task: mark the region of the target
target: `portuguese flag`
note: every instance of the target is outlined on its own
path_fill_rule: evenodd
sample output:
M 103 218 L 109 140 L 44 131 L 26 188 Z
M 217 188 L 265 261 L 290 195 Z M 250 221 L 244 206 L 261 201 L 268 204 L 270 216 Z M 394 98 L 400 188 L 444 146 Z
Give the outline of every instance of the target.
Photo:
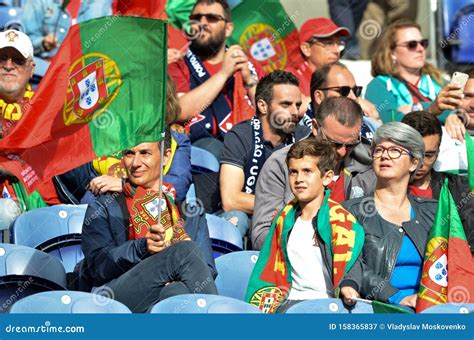
M 468 165 L 468 175 L 469 187 L 472 193 L 474 193 L 474 142 L 469 134 L 469 133 L 466 132 L 465 137 L 466 148 Z
M 437 211 L 433 227 L 430 234 L 426 249 L 416 309 L 417 314 L 430 306 L 448 302 L 459 303 L 474 303 L 474 260 L 471 254 L 460 218 L 453 198 L 448 188 L 447 178 L 440 193 Z
M 228 43 L 239 44 L 247 54 L 252 62 L 259 63 L 267 74 L 276 69 L 284 69 L 290 66 L 296 68 L 303 62 L 300 52 L 299 45 L 299 36 L 292 17 L 288 15 L 279 1 L 263 1 L 259 2 L 248 0 L 242 0 L 239 4 L 232 9 L 232 19 L 234 23 L 234 31 Z
M 164 21 L 141 18 L 115 16 L 91 20 L 72 27 L 51 64 L 22 119 L 0 143 L 0 166 L 13 174 L 25 183 L 28 192 L 32 191 L 36 185 L 51 177 L 68 171 L 95 158 L 129 148 L 141 143 L 161 140 L 164 126 L 167 68 L 167 25 Z

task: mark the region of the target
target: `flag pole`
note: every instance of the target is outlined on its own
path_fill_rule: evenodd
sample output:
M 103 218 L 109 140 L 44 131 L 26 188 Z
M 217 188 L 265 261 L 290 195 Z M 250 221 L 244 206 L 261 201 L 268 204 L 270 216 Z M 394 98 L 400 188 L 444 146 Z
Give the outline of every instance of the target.
M 165 145 L 164 144 L 164 140 L 166 132 L 162 132 L 162 139 L 160 145 L 160 173 L 159 184 L 158 209 L 158 223 L 161 223 L 161 215 L 162 211 L 161 206 L 163 191 L 163 169 L 164 149 Z

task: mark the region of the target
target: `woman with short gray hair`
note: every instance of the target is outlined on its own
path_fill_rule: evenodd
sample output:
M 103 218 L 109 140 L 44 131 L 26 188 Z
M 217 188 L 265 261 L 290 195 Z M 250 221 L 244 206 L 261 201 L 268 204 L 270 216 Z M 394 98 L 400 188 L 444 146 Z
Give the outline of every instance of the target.
M 409 182 L 421 165 L 424 155 L 424 140 L 417 131 L 404 123 L 395 122 L 382 125 L 375 133 L 372 148 L 373 167 L 377 178 L 376 188 L 373 194 L 348 201 L 343 204 L 357 219 L 364 228 L 366 234 L 363 252 L 359 263 L 362 267 L 362 286 L 360 290 L 361 296 L 366 298 L 415 308 L 418 288 L 420 280 L 425 247 L 434 219 L 436 208 L 436 200 L 407 195 Z

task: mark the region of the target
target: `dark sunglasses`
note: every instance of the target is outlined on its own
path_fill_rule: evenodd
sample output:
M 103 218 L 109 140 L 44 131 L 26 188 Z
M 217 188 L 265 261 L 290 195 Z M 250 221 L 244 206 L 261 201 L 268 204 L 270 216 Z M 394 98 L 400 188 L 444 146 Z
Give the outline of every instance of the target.
M 322 88 L 318 90 L 332 90 L 340 93 L 341 96 L 346 97 L 349 95 L 351 90 L 352 90 L 355 96 L 358 97 L 361 95 L 363 87 L 361 86 L 356 86 L 352 87 L 346 86 L 334 86 L 336 87 L 332 87 Z
M 0 65 L 4 65 L 10 58 L 12 62 L 12 63 L 17 66 L 24 66 L 27 62 L 28 60 L 22 57 L 16 57 L 0 56 Z
M 190 21 L 191 20 L 194 20 L 200 22 L 203 17 L 205 17 L 208 23 L 216 23 L 220 21 L 224 21 L 227 22 L 227 20 L 222 16 L 217 14 L 207 13 L 197 13 L 189 16 Z
M 329 139 L 325 133 L 324 132 L 322 128 L 318 129 L 320 130 L 323 138 L 327 141 L 337 150 L 342 149 L 340 148 L 344 147 L 347 149 L 352 149 L 356 147 L 361 143 L 362 139 L 361 134 L 359 133 L 357 141 L 356 141 L 353 143 L 347 144 L 349 143 L 342 143 Z
M 419 44 L 424 48 L 426 49 L 429 45 L 429 40 L 427 39 L 423 39 L 418 41 L 417 40 L 413 40 L 398 44 L 395 46 L 404 46 L 408 48 L 410 50 L 415 50 Z

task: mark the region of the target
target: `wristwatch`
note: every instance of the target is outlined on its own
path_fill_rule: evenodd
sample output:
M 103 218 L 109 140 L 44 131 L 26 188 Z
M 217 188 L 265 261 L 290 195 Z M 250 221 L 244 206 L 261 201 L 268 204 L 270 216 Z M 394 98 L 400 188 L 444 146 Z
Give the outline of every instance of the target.
M 244 87 L 247 89 L 251 88 L 257 85 L 258 81 L 258 78 L 254 76 L 253 75 L 252 80 L 250 83 L 244 83 Z

